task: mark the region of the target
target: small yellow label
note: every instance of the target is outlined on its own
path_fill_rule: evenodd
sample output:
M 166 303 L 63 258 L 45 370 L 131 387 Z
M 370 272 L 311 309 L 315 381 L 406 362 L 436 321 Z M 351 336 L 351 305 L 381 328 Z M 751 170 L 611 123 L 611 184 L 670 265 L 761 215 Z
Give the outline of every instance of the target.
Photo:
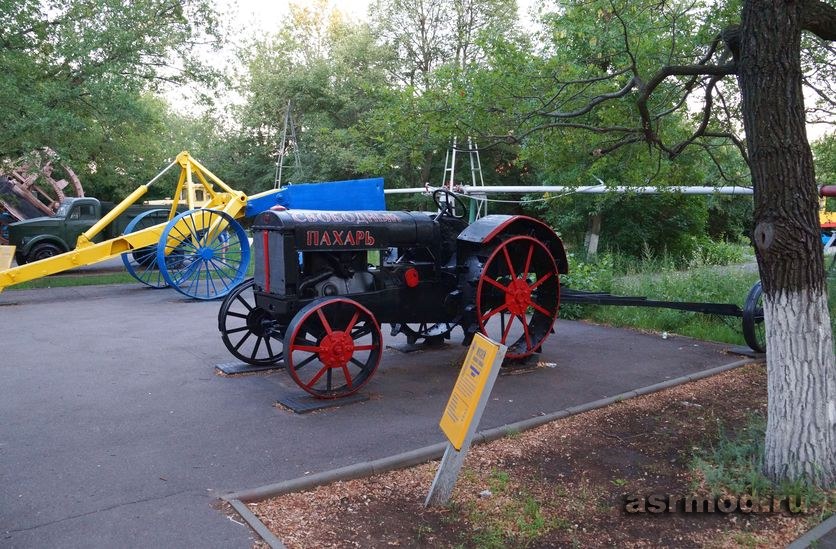
M 482 394 L 489 378 L 490 369 L 495 361 L 500 345 L 477 333 L 473 339 L 439 425 L 456 450 L 460 450 L 467 435 L 468 430 L 476 412 Z

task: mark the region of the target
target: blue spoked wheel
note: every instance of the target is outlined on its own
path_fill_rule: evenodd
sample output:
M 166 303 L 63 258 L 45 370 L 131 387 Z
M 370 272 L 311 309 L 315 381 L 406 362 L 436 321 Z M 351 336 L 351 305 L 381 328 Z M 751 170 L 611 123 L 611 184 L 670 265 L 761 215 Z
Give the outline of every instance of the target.
M 156 245 L 141 247 L 125 253 L 121 256 L 123 263 L 130 275 L 140 282 L 153 288 L 163 288 L 168 286 L 160 271 L 157 267 L 157 258 Z M 133 219 L 126 227 L 123 234 L 127 235 L 150 227 L 154 225 L 165 223 L 168 219 L 168 210 L 162 209 L 155 209 L 144 212 Z
M 243 227 L 225 212 L 207 209 L 195 209 L 180 214 L 170 221 L 164 229 L 156 251 L 157 264 L 165 281 L 180 293 L 196 299 L 209 300 L 224 297 L 245 279 L 250 259 L 249 241 Z

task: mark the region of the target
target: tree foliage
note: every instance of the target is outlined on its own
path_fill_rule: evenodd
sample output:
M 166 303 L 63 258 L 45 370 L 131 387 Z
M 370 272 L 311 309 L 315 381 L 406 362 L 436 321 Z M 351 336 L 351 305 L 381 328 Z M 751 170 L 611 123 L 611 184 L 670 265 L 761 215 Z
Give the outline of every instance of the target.
M 367 25 L 349 23 L 338 11 L 326 9 L 327 3 L 321 0 L 311 7 L 291 6 L 290 20 L 277 34 L 257 41 L 241 53 L 247 70 L 241 89 L 246 101 L 236 114 L 243 125 L 237 139 L 247 151 L 246 170 L 255 177 L 254 183 L 262 189 L 272 187 L 276 160 L 287 107 L 290 102 L 299 142 L 294 144 L 302 154 L 302 171 L 290 174 L 290 182 L 351 178 L 367 172 L 369 157 L 375 155 L 375 149 L 360 133 L 370 111 L 387 102 L 391 93 L 387 87 L 385 65 L 389 54 L 375 42 Z
M 339 12 L 327 10 L 324 2 L 309 7 L 291 6 L 290 18 L 276 34 L 257 41 L 241 53 L 246 68 L 241 90 L 246 100 L 236 116 L 244 126 L 236 141 L 250 152 L 244 165 L 261 189 L 272 183 L 285 110 L 290 101 L 296 124 L 303 169 L 290 177 L 293 182 L 383 175 L 389 186 L 421 186 L 443 169 L 443 155 L 457 128 L 456 96 L 485 53 L 479 44 L 485 34 L 511 31 L 515 3 L 505 0 L 452 2 L 378 2 L 370 24 L 349 22 Z M 427 35 L 421 52 L 408 43 L 423 21 Z
M 0 38 L 0 105 L 0 158 L 12 159 L 44 145 L 58 151 L 67 162 L 75 167 L 87 188 L 107 198 L 118 197 L 150 175 L 173 152 L 160 150 L 172 146 L 167 140 L 168 106 L 154 96 L 166 85 L 187 85 L 197 82 L 214 85 L 219 75 L 207 69 L 197 58 L 194 47 L 219 45 L 218 22 L 208 0 L 141 0 L 126 2 L 120 0 L 20 1 L 1 0 L 0 26 L 5 30 Z
M 722 174 L 727 170 L 714 154 L 720 144 L 732 143 L 750 168 L 755 200 L 753 237 L 764 291 L 768 371 L 770 380 L 769 413 L 764 463 L 765 473 L 774 480 L 807 478 L 826 485 L 836 484 L 836 424 L 830 411 L 836 397 L 836 376 L 833 371 L 834 355 L 817 218 L 817 193 L 812 156 L 804 130 L 805 110 L 802 83 L 832 82 L 833 55 L 826 41 L 836 40 L 836 8 L 818 0 L 787 2 L 744 0 L 740 7 L 740 24 L 726 20 L 721 26 L 701 3 L 610 2 L 565 2 L 555 16 L 556 23 L 572 19 L 576 8 L 595 12 L 599 36 L 605 37 L 599 51 L 589 50 L 587 67 L 577 76 L 563 70 L 549 72 L 548 89 L 520 97 L 502 115 L 516 118 L 521 138 L 556 130 L 584 131 L 596 136 L 597 146 L 591 150 L 593 157 L 603 157 L 641 145 L 662 160 L 680 160 L 693 149 L 707 154 Z M 813 33 L 824 46 L 819 50 L 802 57 L 802 32 Z M 697 32 L 678 36 L 679 20 L 688 18 Z M 611 119 L 606 115 L 626 105 L 631 110 Z M 611 28 L 614 48 L 607 47 Z M 700 107 L 691 107 L 696 96 Z M 572 23 L 567 30 L 582 28 Z
M 422 92 L 433 88 L 433 73 L 442 67 L 452 67 L 459 71 L 465 71 L 485 59 L 485 53 L 480 42 L 488 37 L 506 36 L 511 33 L 517 18 L 517 5 L 515 0 L 384 0 L 378 0 L 371 10 L 374 30 L 380 41 L 394 53 L 395 61 L 391 66 L 392 81 L 397 85 Z

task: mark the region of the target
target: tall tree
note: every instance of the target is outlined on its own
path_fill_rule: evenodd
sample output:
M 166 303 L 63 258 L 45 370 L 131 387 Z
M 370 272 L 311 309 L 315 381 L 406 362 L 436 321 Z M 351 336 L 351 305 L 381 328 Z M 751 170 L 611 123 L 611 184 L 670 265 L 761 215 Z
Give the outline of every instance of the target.
M 273 184 L 275 163 L 287 104 L 291 103 L 301 157 L 302 171 L 291 175 L 291 182 L 351 178 L 368 172 L 369 157 L 376 155 L 375 147 L 359 133 L 370 113 L 390 96 L 385 67 L 387 57 L 385 49 L 377 45 L 367 25 L 351 23 L 338 11 L 326 9 L 326 2 L 321 0 L 314 6 L 291 5 L 290 18 L 276 34 L 259 40 L 242 52 L 246 73 L 242 80 L 241 91 L 246 101 L 238 113 L 243 128 L 238 140 L 248 150 L 246 163 L 250 178 L 262 189 Z
M 737 63 L 744 124 L 755 192 L 755 223 L 754 239 L 765 294 L 764 308 L 767 330 L 767 359 L 770 392 L 765 457 L 766 473 L 773 478 L 794 478 L 804 475 L 829 485 L 836 484 L 836 370 L 817 213 L 818 195 L 811 151 L 806 137 L 800 49 L 802 30 L 811 31 L 824 40 L 836 40 L 836 9 L 820 1 L 808 0 L 791 2 L 747 0 L 743 7 Z
M 408 135 L 412 139 L 408 180 L 413 184 L 423 184 L 429 181 L 432 167 L 439 151 L 444 151 L 456 133 L 456 111 L 451 106 L 474 72 L 479 70 L 486 59 L 484 44 L 487 39 L 513 35 L 518 18 L 516 0 L 377 0 L 370 10 L 373 30 L 378 39 L 394 56 L 388 66 L 391 80 L 401 95 L 393 105 L 391 118 L 401 127 L 400 136 Z M 398 116 L 402 113 L 410 113 L 410 117 Z
M 819 52 L 804 59 L 819 57 L 825 82 L 832 82 L 833 55 L 827 42 L 836 39 L 836 8 L 820 0 L 743 0 L 741 10 L 736 3 L 610 2 L 565 2 L 553 17 L 551 29 L 571 39 L 572 28 L 560 26 L 566 18 L 581 17 L 580 9 L 595 19 L 596 32 L 578 38 L 589 53 L 586 74 L 553 72 L 550 84 L 551 94 L 522 101 L 524 124 L 517 137 L 556 128 L 604 136 L 591 152 L 596 158 L 640 143 L 670 160 L 697 146 L 710 156 L 722 140 L 733 144 L 748 162 L 755 195 L 755 247 L 764 290 L 769 398 L 764 471 L 774 480 L 805 477 L 826 485 L 836 484 L 836 367 L 817 218 L 817 189 L 811 153 L 806 134 L 801 54 L 803 31 L 811 32 Z M 634 106 L 634 116 L 612 118 L 607 109 L 617 101 Z M 691 119 L 694 126 L 685 134 L 669 121 Z M 647 56 L 649 42 L 664 45 L 663 55 Z M 599 37 L 616 36 L 618 41 L 597 42 Z M 736 135 L 742 118 L 745 140 Z M 701 100 L 701 106 L 692 113 L 693 98 Z M 740 24 L 728 24 L 736 12 Z
M 430 88 L 432 71 L 445 64 L 452 64 L 461 70 L 480 60 L 484 55 L 479 39 L 489 35 L 498 36 L 506 35 L 514 26 L 517 20 L 517 0 L 379 0 L 371 8 L 373 27 L 379 39 L 396 54 L 397 61 L 392 68 L 393 78 L 402 85 L 421 91 Z

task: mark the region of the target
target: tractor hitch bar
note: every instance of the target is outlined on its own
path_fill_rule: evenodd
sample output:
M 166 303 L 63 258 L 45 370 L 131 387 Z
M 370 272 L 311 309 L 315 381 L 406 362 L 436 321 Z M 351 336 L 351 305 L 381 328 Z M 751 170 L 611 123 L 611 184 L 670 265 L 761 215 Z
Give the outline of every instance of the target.
M 617 296 L 609 293 L 577 290 L 561 287 L 560 294 L 561 304 L 569 303 L 590 305 L 664 308 L 712 315 L 742 318 L 743 335 L 748 346 L 755 352 L 764 353 L 766 349 L 763 325 L 762 288 L 759 280 L 750 290 L 742 308 L 735 304 L 652 300 L 645 297 L 633 296 Z

